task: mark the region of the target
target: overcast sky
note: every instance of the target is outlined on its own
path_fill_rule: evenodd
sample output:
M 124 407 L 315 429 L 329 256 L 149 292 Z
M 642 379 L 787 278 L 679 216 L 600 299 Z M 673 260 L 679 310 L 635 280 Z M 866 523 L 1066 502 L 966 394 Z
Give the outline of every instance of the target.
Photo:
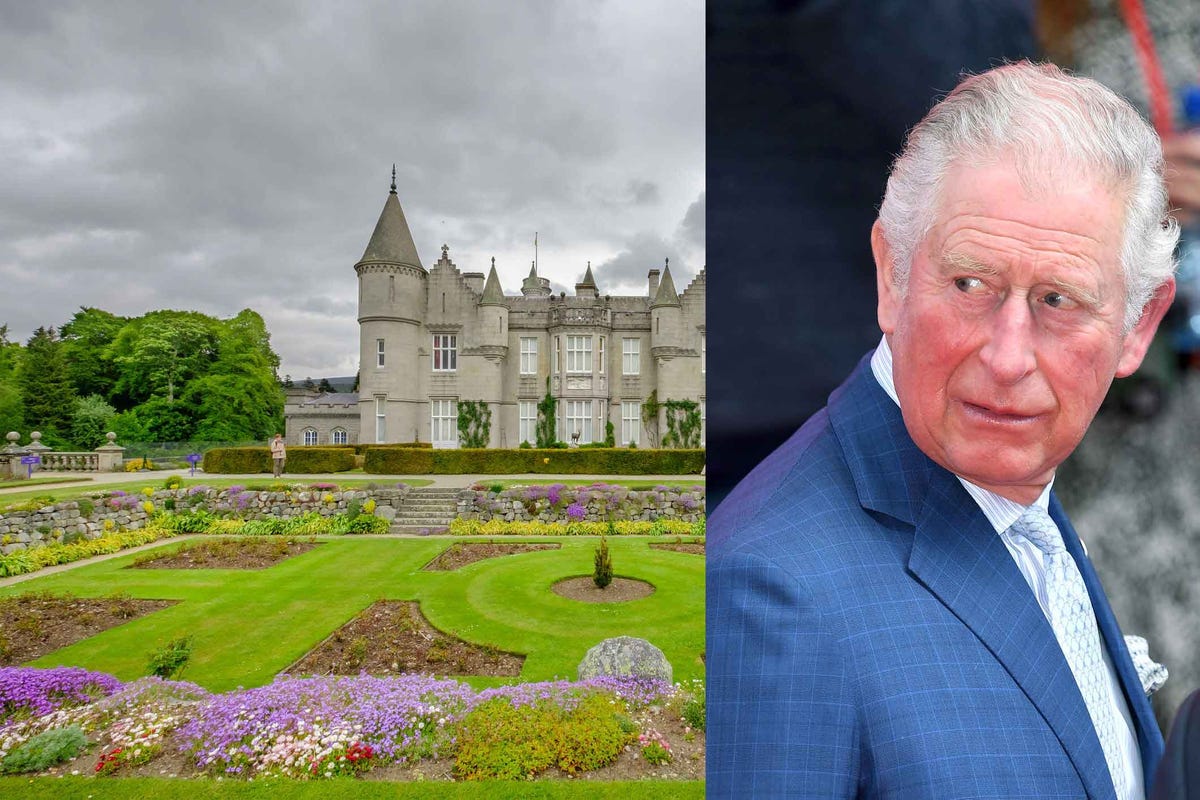
M 505 294 L 517 294 L 533 258 L 534 231 L 538 232 L 538 273 L 570 293 L 590 261 L 602 294 L 645 293 L 646 272 L 668 258 L 680 292 L 705 263 L 704 8 L 700 0 L 596 2 L 328 2 L 75 2 L 0 0 L 0 321 L 21 342 L 39 325 L 62 325 L 82 305 L 134 316 L 159 308 L 192 309 L 227 319 L 246 306 L 263 314 L 285 373 L 297 378 L 353 374 L 357 367 L 356 281 L 353 265 L 361 257 L 387 195 L 392 163 L 396 162 L 398 191 L 423 264 L 430 268 L 445 243 L 460 270 L 486 272 L 494 255 Z

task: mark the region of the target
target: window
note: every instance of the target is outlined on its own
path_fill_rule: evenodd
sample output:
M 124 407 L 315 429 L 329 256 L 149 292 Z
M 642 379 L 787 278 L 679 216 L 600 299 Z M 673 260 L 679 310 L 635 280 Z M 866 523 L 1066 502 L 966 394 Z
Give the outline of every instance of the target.
M 318 434 L 316 430 L 312 428 L 306 428 L 303 432 L 303 444 L 307 446 L 316 445 L 318 442 Z
M 703 447 L 706 443 L 706 400 L 702 398 L 699 402 L 700 420 L 701 424 L 700 433 L 700 443 Z
M 592 400 L 566 400 L 565 433 L 568 441 L 572 441 L 575 434 L 579 433 L 578 444 L 592 443 Z
M 377 348 L 377 367 L 385 367 L 385 340 L 381 338 L 376 340 Z
M 706 371 L 706 334 L 702 333 L 701 338 L 701 371 L 703 375 Z
M 555 348 L 554 371 L 557 372 L 562 372 L 561 336 L 555 336 Z
M 455 371 L 457 366 L 456 349 L 456 335 L 446 334 L 433 334 L 433 371 Z
M 431 399 L 432 430 L 431 437 L 434 447 L 458 447 L 458 437 L 456 401 L 452 399 Z
M 531 337 L 520 337 L 520 374 L 527 375 L 532 375 L 537 373 L 537 338 Z
M 536 432 L 536 426 L 537 414 L 536 401 L 530 400 L 520 400 L 519 405 L 519 442 L 528 442 L 532 445 L 536 445 L 537 441 Z
M 335 445 L 343 445 L 348 444 L 348 435 L 346 430 L 339 428 L 335 428 L 331 433 L 331 443 Z
M 640 339 L 636 338 L 623 338 L 622 342 L 623 370 L 623 375 L 638 375 L 640 372 Z
M 619 444 L 626 446 L 630 444 L 640 444 L 641 412 L 641 403 L 637 401 L 621 401 L 621 439 Z
M 598 348 L 597 352 L 598 360 L 598 373 L 602 375 L 605 374 L 605 337 L 601 335 L 598 339 Z
M 582 336 L 568 335 L 567 340 L 567 373 L 592 372 L 591 348 L 591 336 Z
M 386 396 L 375 396 L 375 403 L 376 431 L 376 443 L 386 443 Z

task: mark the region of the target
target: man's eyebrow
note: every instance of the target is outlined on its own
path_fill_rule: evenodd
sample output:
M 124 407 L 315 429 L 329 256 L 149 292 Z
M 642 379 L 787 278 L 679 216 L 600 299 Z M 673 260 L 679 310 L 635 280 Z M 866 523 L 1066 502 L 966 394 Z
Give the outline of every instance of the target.
M 963 272 L 974 275 L 994 276 L 998 273 L 997 269 L 961 252 L 952 250 L 943 252 L 939 261 L 940 270 L 946 274 Z

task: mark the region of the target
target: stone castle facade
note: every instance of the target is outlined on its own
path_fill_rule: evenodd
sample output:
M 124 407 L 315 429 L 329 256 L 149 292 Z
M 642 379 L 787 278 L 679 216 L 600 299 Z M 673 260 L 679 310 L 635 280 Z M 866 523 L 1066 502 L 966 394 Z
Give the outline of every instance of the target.
M 556 418 L 560 442 L 603 442 L 610 422 L 617 445 L 655 446 L 652 436 L 666 429 L 661 419 L 655 430 L 642 423 L 642 403 L 655 391 L 658 400 L 693 400 L 705 407 L 705 270 L 678 293 L 668 267 L 649 270 L 645 296 L 603 296 L 588 266 L 573 295 L 552 293 L 549 280 L 538 276 L 535 262 L 518 295 L 504 294 L 493 261 L 489 274 L 459 271 L 443 244 L 440 258 L 427 269 L 421 262 L 393 184 L 367 248 L 355 267 L 359 283 L 360 371 L 357 394 L 292 392 L 285 407 L 286 441 L 293 445 L 430 442 L 436 447 L 458 447 L 458 403 L 483 400 L 492 413 L 488 447 L 517 447 L 523 440 L 535 444 L 536 406 L 548 389 L 557 401 Z

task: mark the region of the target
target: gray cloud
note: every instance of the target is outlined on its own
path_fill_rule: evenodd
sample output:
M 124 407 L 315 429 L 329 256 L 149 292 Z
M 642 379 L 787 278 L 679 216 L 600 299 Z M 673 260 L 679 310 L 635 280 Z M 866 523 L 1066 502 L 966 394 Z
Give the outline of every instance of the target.
M 532 231 L 541 235 L 540 271 L 570 292 L 588 260 L 611 264 L 614 283 L 635 277 L 639 289 L 650 264 L 703 259 L 703 226 L 679 225 L 680 210 L 704 191 L 703 6 L 696 0 L 639 8 L 579 2 L 473 3 L 466 0 L 396 4 L 303 2 L 174 4 L 76 2 L 0 5 L 0 244 L 0 321 L 22 340 L 38 325 L 61 325 L 82 304 L 133 316 L 154 308 L 191 308 L 227 318 L 248 305 L 264 315 L 286 372 L 296 375 L 351 374 L 357 357 L 355 262 L 362 252 L 386 195 L 390 165 L 397 162 L 399 192 L 422 258 L 430 265 L 444 241 L 464 271 L 486 271 L 494 255 L 506 290 L 515 294 L 532 258 Z

